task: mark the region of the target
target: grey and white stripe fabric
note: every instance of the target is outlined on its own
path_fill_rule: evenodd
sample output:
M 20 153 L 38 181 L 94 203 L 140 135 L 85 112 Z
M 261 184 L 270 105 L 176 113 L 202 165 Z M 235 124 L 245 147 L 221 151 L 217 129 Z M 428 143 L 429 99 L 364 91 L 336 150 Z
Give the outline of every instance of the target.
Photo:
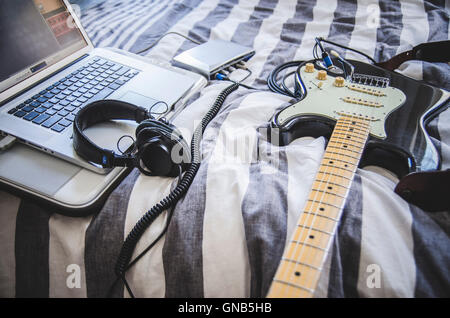
M 315 36 L 322 36 L 363 51 L 377 60 L 383 60 L 423 42 L 449 39 L 449 1 L 404 0 L 396 2 L 385 0 L 183 0 L 171 1 L 139 0 L 124 1 L 116 0 L 104 2 L 82 13 L 81 19 L 95 46 L 110 46 L 136 52 L 146 47 L 168 32 L 180 32 L 201 41 L 223 39 L 253 46 L 257 53 L 247 64 L 254 74 L 245 82 L 264 91 L 256 91 L 240 88 L 228 97 L 222 110 L 206 129 L 201 146 L 203 154 L 201 167 L 185 197 L 177 203 L 167 234 L 125 276 L 137 297 L 265 297 L 288 238 L 293 230 L 304 204 L 324 150 L 325 138 L 301 138 L 282 148 L 266 142 L 265 128 L 274 111 L 291 102 L 290 98 L 267 91 L 266 77 L 277 64 L 293 60 L 310 58 Z M 82 218 L 65 217 L 0 191 L 0 297 L 105 297 L 115 279 L 114 265 L 124 239 L 139 218 L 168 192 L 176 180 L 169 178 L 143 176 L 134 170 L 112 193 L 98 214 Z M 375 168 L 358 170 L 335 238 L 325 264 L 315 297 L 450 297 L 450 211 L 427 213 L 405 202 L 393 192 L 396 181 Z M 194 128 L 220 91 L 229 84 L 212 81 L 176 119 L 175 124 L 182 128 L 188 140 Z M 403 65 L 399 72 L 450 90 L 450 68 L 448 64 L 411 61 Z M 442 158 L 442 169 L 450 169 L 450 109 L 431 122 L 430 133 Z M 166 61 L 194 44 L 170 34 L 144 54 L 150 58 Z M 136 256 L 164 229 L 167 214 L 163 213 L 143 235 L 135 250 Z M 123 285 L 117 284 L 111 297 L 130 297 Z M 365 58 L 337 49 L 348 57 L 363 60 Z M 79 285 L 72 274 L 79 270 Z

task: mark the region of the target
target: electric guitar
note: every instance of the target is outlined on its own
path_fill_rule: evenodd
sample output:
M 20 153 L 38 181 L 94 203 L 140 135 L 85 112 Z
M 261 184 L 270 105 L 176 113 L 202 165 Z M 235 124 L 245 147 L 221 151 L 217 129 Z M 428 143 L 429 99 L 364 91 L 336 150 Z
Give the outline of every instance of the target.
M 327 146 L 304 208 L 293 234 L 287 245 L 267 296 L 272 297 L 312 297 L 316 288 L 325 259 L 337 227 L 350 188 L 357 168 L 369 165 L 381 166 L 395 173 L 401 178 L 411 173 L 434 170 L 439 168 L 440 163 L 438 154 L 424 127 L 449 102 L 449 93 L 398 74 L 378 67 L 355 61 L 351 61 L 355 68 L 355 74 L 348 80 L 328 73 L 315 64 L 307 64 L 300 69 L 302 79 L 307 89 L 307 94 L 304 99 L 283 109 L 275 114 L 271 122 L 272 136 L 276 136 L 282 145 L 287 145 L 294 139 L 304 136 L 325 136 L 328 140 Z

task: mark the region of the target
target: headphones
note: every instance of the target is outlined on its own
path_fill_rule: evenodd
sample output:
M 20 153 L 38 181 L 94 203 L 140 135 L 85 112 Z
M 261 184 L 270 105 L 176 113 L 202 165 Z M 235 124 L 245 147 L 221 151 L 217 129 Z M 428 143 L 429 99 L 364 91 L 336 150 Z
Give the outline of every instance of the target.
M 74 120 L 73 129 L 73 148 L 79 156 L 88 161 L 99 164 L 105 168 L 110 168 L 119 166 L 136 167 L 145 175 L 158 176 L 168 176 L 175 177 L 185 170 L 190 160 L 190 149 L 179 130 L 173 125 L 163 120 L 158 120 L 151 116 L 147 109 L 126 102 L 115 100 L 98 100 L 87 105 L 79 111 Z M 101 122 L 111 120 L 132 120 L 138 123 L 135 134 L 136 138 L 133 150 L 120 154 L 110 150 L 99 147 L 86 136 L 83 131 L 87 128 Z

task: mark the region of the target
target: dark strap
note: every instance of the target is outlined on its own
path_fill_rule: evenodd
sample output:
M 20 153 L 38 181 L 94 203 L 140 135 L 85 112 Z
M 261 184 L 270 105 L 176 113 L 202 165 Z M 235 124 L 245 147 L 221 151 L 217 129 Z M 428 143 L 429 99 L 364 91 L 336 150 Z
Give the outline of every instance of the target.
M 407 201 L 421 208 L 426 211 L 432 212 L 443 211 L 450 211 L 450 195 L 449 191 L 450 187 L 450 169 L 448 170 L 440 171 L 420 172 L 412 173 L 402 178 L 395 188 L 395 192 Z
M 384 62 L 376 63 L 375 65 L 379 66 L 392 71 L 396 69 L 403 63 L 410 60 L 418 60 L 430 62 L 450 62 L 450 41 L 439 41 L 435 42 L 425 43 L 415 46 L 412 50 L 401 53 Z

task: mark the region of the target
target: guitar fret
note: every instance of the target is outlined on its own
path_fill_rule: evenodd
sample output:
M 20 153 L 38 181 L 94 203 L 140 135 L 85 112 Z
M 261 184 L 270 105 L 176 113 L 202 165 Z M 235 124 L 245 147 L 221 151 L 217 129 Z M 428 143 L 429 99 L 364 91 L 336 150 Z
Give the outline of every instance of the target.
M 366 119 L 360 118 L 361 119 L 355 118 L 350 117 L 352 118 L 341 117 L 339 120 L 339 124 L 343 125 L 345 123 L 346 125 L 347 123 L 349 127 L 354 126 L 366 128 L 368 128 L 369 124 L 369 123 Z
M 352 122 L 348 121 L 342 121 L 340 125 L 337 127 L 346 127 L 350 128 L 353 127 L 354 129 L 356 128 L 360 130 L 366 130 L 369 128 L 366 125 L 362 124 L 352 124 Z M 336 125 L 338 125 L 337 123 Z M 347 126 L 344 126 L 345 125 Z
M 291 243 L 294 243 L 298 245 L 302 245 L 310 247 L 326 252 L 328 251 L 327 249 L 323 248 L 310 244 L 306 243 L 301 241 L 291 240 Z
M 347 136 L 351 135 L 349 136 L 354 137 L 356 138 L 364 141 L 364 143 L 366 142 L 367 138 L 365 138 L 361 137 L 356 134 L 350 132 L 344 133 L 336 132 L 336 135 L 342 135 Z
M 353 162 L 348 161 L 340 159 L 329 157 L 325 157 L 327 156 L 323 157 L 323 159 L 332 160 L 341 162 L 346 163 L 353 165 L 355 165 L 355 163 Z
M 330 236 L 331 236 L 335 233 L 330 232 L 320 229 L 313 227 L 301 225 L 300 224 L 296 226 L 298 227 L 302 227 L 306 229 L 312 230 L 326 234 Z
M 330 140 L 328 143 L 328 145 L 330 145 L 334 147 L 338 147 L 340 149 L 345 148 L 345 150 L 351 150 L 357 153 L 359 154 L 357 155 L 361 155 L 362 151 L 362 150 L 364 147 L 364 145 L 356 145 L 346 142 L 341 142 L 331 139 Z
M 308 199 L 307 201 L 313 202 L 321 204 L 324 204 L 335 208 L 340 209 L 341 207 L 331 204 L 332 203 L 323 202 L 315 201 L 317 200 Z
M 302 262 L 294 260 L 287 258 L 282 258 L 282 261 L 290 262 L 293 263 L 303 265 L 319 271 L 323 270 L 322 269 L 321 267 L 317 267 L 310 264 L 309 264 Z
M 339 167 L 332 165 L 326 164 L 322 164 L 322 166 L 330 167 L 336 169 L 344 170 L 349 172 L 354 173 L 354 170 L 347 169 L 345 168 Z
M 348 190 L 348 187 L 341 184 L 340 184 L 333 182 L 332 182 L 328 180 L 317 180 L 317 178 L 314 182 L 320 183 L 328 185 L 339 186 L 337 187 L 343 188 Z
M 346 178 L 348 177 L 339 174 L 335 174 L 331 172 L 327 172 L 321 171 L 319 169 L 318 174 L 322 173 L 320 174 L 326 174 L 332 176 L 343 178 L 349 181 L 353 180 L 350 178 Z
M 331 138 L 330 141 L 331 142 L 339 143 L 340 141 L 338 140 L 342 140 L 346 142 L 340 142 L 343 144 L 347 144 L 355 147 L 359 147 L 365 144 L 365 143 L 358 142 L 358 141 L 345 138 L 342 138 L 340 137 L 335 136 Z
M 347 151 L 355 153 L 359 155 L 361 155 L 362 152 L 349 149 L 347 149 L 343 150 L 342 149 L 341 147 L 337 147 L 329 144 L 327 148 L 338 149 L 343 151 Z
M 345 154 L 344 154 L 336 152 L 331 151 L 327 151 L 327 153 L 329 153 L 335 155 L 343 156 L 351 158 L 357 160 L 359 160 L 359 157 L 349 156 L 351 155 Z
M 354 132 L 362 132 L 363 134 L 367 134 L 369 127 L 364 126 L 363 128 L 358 127 L 353 125 L 343 125 L 342 122 L 338 122 L 335 126 L 335 129 L 349 131 L 353 133 Z
M 323 214 L 318 213 L 314 213 L 307 211 L 303 211 L 303 213 L 309 214 L 314 216 L 318 216 L 331 220 L 335 222 L 336 222 L 340 221 L 336 218 L 331 217 Z
M 344 127 L 341 125 L 336 125 L 335 127 L 335 131 L 349 133 L 361 136 L 363 136 L 367 135 L 368 130 L 366 129 L 362 129 L 351 127 Z
M 311 293 L 314 293 L 314 290 L 312 289 L 307 288 L 300 285 L 295 284 L 290 282 L 282 281 L 283 280 L 274 279 L 273 281 L 283 284 L 289 285 L 289 286 L 302 289 Z
M 323 193 L 329 195 L 333 195 L 341 198 L 345 198 L 345 196 L 342 196 L 338 194 L 330 192 L 317 189 L 313 188 L 312 191 L 317 191 L 315 192 Z

